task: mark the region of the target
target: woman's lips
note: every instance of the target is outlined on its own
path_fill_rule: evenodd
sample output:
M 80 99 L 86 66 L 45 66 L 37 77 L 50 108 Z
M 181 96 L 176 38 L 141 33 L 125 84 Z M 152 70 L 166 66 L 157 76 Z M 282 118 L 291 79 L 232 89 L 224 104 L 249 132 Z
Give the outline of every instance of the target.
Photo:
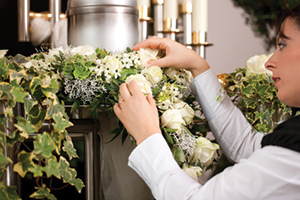
M 276 85 L 280 80 L 280 78 L 278 77 L 272 77 L 272 79 L 273 79 L 275 83 L 274 84 L 275 87 Z

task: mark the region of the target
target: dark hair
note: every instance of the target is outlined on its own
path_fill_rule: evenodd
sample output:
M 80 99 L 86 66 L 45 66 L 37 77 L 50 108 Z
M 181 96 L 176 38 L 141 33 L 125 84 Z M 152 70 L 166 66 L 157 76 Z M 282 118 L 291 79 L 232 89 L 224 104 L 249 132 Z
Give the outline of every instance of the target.
M 283 32 L 282 27 L 281 27 L 284 20 L 288 18 L 292 19 L 296 27 L 300 30 L 300 5 L 297 6 L 292 9 L 288 8 L 287 8 L 280 12 L 278 16 L 277 14 L 276 22 L 275 26 L 278 37 L 284 38 L 288 38 Z

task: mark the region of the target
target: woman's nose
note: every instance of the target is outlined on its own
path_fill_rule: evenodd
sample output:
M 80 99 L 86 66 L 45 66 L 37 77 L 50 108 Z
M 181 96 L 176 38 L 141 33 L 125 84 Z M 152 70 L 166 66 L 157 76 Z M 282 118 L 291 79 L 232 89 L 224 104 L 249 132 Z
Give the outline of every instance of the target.
M 271 71 L 275 68 L 276 68 L 276 63 L 274 57 L 275 59 L 275 52 L 265 63 L 264 65 L 266 69 L 267 69 Z

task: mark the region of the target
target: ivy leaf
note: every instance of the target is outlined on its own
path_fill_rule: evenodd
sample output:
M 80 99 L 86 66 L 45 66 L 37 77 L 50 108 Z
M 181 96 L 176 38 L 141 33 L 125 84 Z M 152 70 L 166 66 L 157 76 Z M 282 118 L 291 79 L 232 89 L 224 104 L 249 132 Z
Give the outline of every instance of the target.
M 42 177 L 43 173 L 43 167 L 39 165 L 35 164 L 34 163 L 34 167 L 30 167 L 29 170 L 31 172 L 32 172 L 34 177 Z
M 51 157 L 52 156 L 52 152 L 55 148 L 55 147 L 54 143 L 52 139 L 48 133 L 44 132 L 41 136 L 41 134 L 34 136 L 35 141 L 33 142 L 34 146 L 34 148 L 33 152 L 37 154 L 43 153 L 42 154 L 43 156 L 47 158 Z
M 9 163 L 13 163 L 11 159 L 10 158 L 5 156 L 6 155 L 0 154 L 0 163 L 8 164 Z
M 1 59 L 0 62 L 0 74 L 2 78 L 5 78 L 7 75 L 8 67 L 5 62 L 5 59 Z
M 57 131 L 53 131 L 55 132 L 52 132 L 52 138 L 55 144 L 55 149 L 58 155 L 59 153 L 60 155 L 60 152 L 62 141 L 65 137 L 64 134 L 61 133 Z
M 269 93 L 267 91 L 270 87 L 270 86 L 265 84 L 263 85 L 259 85 L 257 88 L 259 96 L 262 97 L 267 96 L 265 95 Z
M 44 85 L 43 84 L 42 80 L 38 77 L 34 77 L 36 78 L 33 78 L 30 84 L 31 95 L 32 94 L 34 94 L 37 90 L 38 86 Z
M 50 119 L 52 118 L 54 114 L 60 113 L 64 113 L 64 109 L 63 105 L 59 104 L 54 105 L 52 100 L 48 99 L 46 99 L 43 103 L 43 105 L 47 105 L 49 107 L 47 111 L 46 118 L 46 119 Z
M 19 102 L 24 103 L 24 102 L 23 98 L 26 97 L 27 97 L 28 93 L 26 92 L 24 92 L 23 88 L 15 82 L 17 81 L 15 80 L 14 79 L 11 83 L 12 87 L 13 86 L 11 94 L 14 96 L 14 100 L 17 102 Z
M 38 132 L 41 127 L 43 126 L 43 122 L 45 121 L 46 112 L 43 108 L 42 110 L 39 105 L 35 105 L 30 111 L 28 114 L 28 121 L 30 121 L 35 127 L 35 132 Z
M 53 117 L 54 121 L 53 126 L 55 131 L 56 130 L 60 132 L 66 131 L 65 130 L 66 128 L 74 125 L 69 121 L 63 118 L 63 115 L 60 113 L 56 114 L 54 114 Z
M 83 187 L 85 187 L 85 185 L 83 183 L 80 179 L 76 178 L 77 174 L 76 170 L 73 169 L 69 167 L 69 164 L 65 158 L 61 156 L 60 159 L 59 164 L 60 162 L 60 172 L 62 177 L 64 181 L 65 182 L 70 183 L 70 184 L 75 186 L 78 192 L 80 193 Z
M 54 195 L 50 193 L 50 189 L 45 186 L 47 185 L 43 184 L 42 187 L 36 187 L 34 188 L 38 190 L 37 191 L 30 195 L 30 198 L 41 199 L 48 198 L 46 199 L 53 200 L 57 200 L 57 199 Z
M 23 101 L 24 101 L 25 114 L 28 114 L 31 109 L 36 105 L 39 103 L 35 100 L 34 100 L 24 97 Z
M 17 187 L 13 186 L 6 186 L 2 183 L 4 182 L 0 182 L 0 199 L 3 200 L 22 200 L 19 196 L 16 191 L 17 189 Z
M 31 123 L 31 122 L 26 120 L 26 122 L 23 117 L 22 117 L 19 116 L 15 118 L 18 120 L 18 124 L 14 124 L 15 127 L 21 132 L 20 135 L 26 139 L 28 138 L 28 134 L 33 134 L 35 132 L 35 128 L 34 127 Z
M 14 169 L 13 170 L 19 174 L 22 178 L 24 178 L 26 174 L 29 170 L 30 168 L 34 168 L 34 164 L 32 160 L 33 156 L 33 154 L 31 153 L 25 152 L 27 151 L 22 150 L 18 155 L 19 162 L 14 165 Z
M 12 99 L 13 99 L 13 95 L 11 93 L 12 87 L 9 83 L 3 82 L 1 82 L 0 85 L 0 99 L 3 99 L 7 97 L 7 98 Z
M 71 136 L 67 136 L 66 142 L 65 140 L 64 143 L 64 147 L 61 148 L 68 154 L 69 158 L 70 161 L 73 158 L 78 158 L 78 156 L 76 150 L 73 145 L 73 143 L 70 137 Z
M 59 179 L 61 178 L 61 176 L 59 168 L 59 162 L 55 161 L 57 160 L 53 158 L 51 158 L 48 160 L 48 164 L 44 167 L 45 174 L 46 173 L 48 178 L 52 176 L 53 175 Z

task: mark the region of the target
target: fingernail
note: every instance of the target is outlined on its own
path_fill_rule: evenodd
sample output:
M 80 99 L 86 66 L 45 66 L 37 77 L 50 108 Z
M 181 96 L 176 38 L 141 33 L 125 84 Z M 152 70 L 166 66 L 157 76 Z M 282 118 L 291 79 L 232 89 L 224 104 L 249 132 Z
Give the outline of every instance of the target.
M 147 64 L 147 68 L 151 67 L 152 66 L 151 63 L 148 62 Z

